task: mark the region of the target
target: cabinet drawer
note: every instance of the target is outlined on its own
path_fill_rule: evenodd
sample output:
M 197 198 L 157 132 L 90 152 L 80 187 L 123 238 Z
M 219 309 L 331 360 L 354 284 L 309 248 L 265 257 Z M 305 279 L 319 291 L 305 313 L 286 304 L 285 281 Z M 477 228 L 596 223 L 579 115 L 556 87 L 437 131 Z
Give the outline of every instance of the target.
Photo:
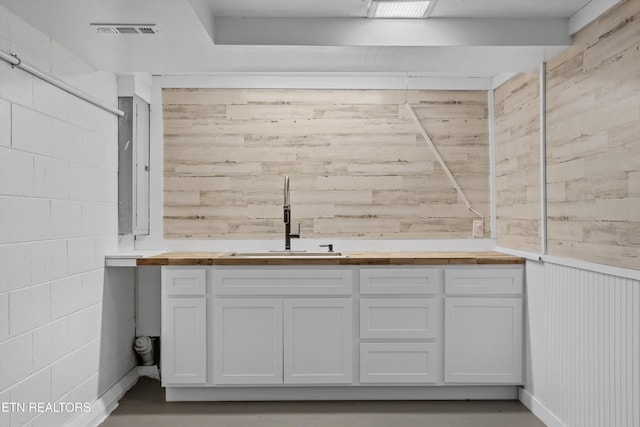
M 360 338 L 396 338 L 407 339 L 414 338 L 421 339 L 438 338 L 440 329 L 440 300 L 432 299 L 361 299 L 360 304 Z
M 206 293 L 206 269 L 200 269 L 186 268 L 162 267 L 162 283 L 164 287 L 164 294 L 170 296 L 204 296 Z
M 271 268 L 259 267 L 255 268 L 249 267 L 240 268 L 232 267 L 218 267 L 213 270 L 214 291 L 218 295 L 344 295 L 351 295 L 353 273 L 351 269 L 317 269 Z
M 453 269 L 445 271 L 445 291 L 447 295 L 521 295 L 523 290 L 523 272 L 521 268 L 500 269 L 492 268 L 475 268 L 473 269 Z
M 437 383 L 438 347 L 436 343 L 360 343 L 360 382 L 365 384 L 378 383 Z
M 419 268 L 369 269 L 360 269 L 360 290 L 361 294 L 434 294 L 438 292 L 440 288 L 441 276 L 441 270 L 433 268 Z

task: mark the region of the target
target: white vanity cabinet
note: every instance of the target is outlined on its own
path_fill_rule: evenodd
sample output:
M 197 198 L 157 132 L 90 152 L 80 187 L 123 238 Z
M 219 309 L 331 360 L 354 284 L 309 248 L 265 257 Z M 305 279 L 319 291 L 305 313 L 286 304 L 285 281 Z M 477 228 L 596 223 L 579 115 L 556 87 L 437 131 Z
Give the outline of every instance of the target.
M 523 266 L 519 264 L 355 265 L 223 265 L 162 267 L 162 303 L 161 372 L 167 400 L 423 399 L 516 399 L 523 376 Z
M 445 272 L 444 366 L 446 383 L 491 384 L 521 384 L 523 379 L 523 314 L 522 310 L 523 276 L 522 268 L 516 267 L 506 268 L 490 267 L 478 268 L 449 268 Z
M 352 269 L 310 269 L 250 267 L 221 267 L 215 269 L 214 277 L 213 330 L 213 385 L 316 384 L 351 384 L 353 366 L 352 345 L 352 332 L 353 314 L 351 294 Z M 241 298 L 249 293 L 262 297 Z
M 162 267 L 162 314 L 161 359 L 162 381 L 164 386 L 178 384 L 205 384 L 207 380 L 207 321 L 206 272 L 205 268 L 167 267 Z

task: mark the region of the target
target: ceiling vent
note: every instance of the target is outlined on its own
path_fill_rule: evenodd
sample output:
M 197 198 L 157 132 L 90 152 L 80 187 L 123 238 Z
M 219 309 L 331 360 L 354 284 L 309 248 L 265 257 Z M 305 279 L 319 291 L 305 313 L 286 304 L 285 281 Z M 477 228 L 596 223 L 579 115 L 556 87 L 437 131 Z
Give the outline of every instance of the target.
M 427 1 L 423 0 L 372 0 L 368 14 L 368 18 L 389 18 L 412 19 L 419 19 L 426 18 L 429 16 L 435 5 L 436 0 Z
M 91 23 L 90 25 L 95 28 L 98 34 L 114 35 L 125 34 L 150 34 L 148 35 L 158 34 L 161 32 L 158 26 L 154 24 L 107 24 Z

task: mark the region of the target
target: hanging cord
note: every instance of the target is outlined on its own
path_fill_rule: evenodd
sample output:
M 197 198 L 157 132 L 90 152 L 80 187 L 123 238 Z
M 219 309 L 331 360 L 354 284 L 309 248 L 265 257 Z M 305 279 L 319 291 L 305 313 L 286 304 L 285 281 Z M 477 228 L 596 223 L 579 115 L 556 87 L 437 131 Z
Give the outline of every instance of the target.
M 484 216 L 474 209 L 458 183 L 430 138 L 410 104 L 405 99 L 405 104 L 404 104 L 419 130 L 424 139 L 441 166 L 460 197 L 467 208 L 469 210 L 481 218 L 483 226 L 484 228 Z

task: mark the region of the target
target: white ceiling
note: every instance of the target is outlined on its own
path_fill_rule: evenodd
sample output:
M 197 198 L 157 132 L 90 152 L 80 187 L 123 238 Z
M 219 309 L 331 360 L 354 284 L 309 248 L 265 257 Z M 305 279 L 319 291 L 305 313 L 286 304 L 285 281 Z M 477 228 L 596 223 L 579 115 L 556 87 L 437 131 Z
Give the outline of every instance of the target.
M 398 20 L 371 20 L 365 18 L 370 0 L 0 0 L 2 5 L 98 68 L 119 73 L 144 72 L 161 74 L 223 72 L 399 72 L 484 77 L 506 72 L 529 70 L 570 43 L 569 20 L 591 0 L 438 0 L 430 19 L 422 21 Z M 163 32 L 158 35 L 99 35 L 89 23 L 124 23 L 157 24 Z M 611 3 L 612 0 L 592 0 Z

